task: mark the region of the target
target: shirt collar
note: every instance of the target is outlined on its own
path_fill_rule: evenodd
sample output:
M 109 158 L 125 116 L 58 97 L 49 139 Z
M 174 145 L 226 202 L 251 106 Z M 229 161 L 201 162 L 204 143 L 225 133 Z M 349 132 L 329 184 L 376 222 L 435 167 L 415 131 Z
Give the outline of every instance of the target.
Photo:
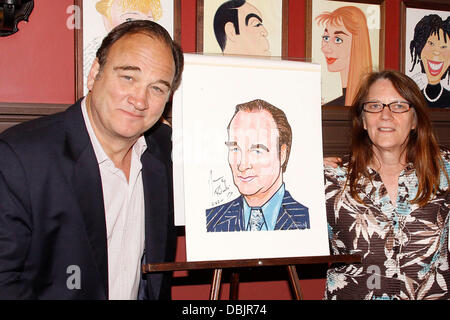
M 412 162 L 408 162 L 403 169 L 400 174 L 400 176 L 405 174 L 409 174 L 413 172 L 415 172 L 414 165 Z M 379 174 L 377 170 L 373 169 L 371 166 L 367 166 L 367 170 L 370 176 L 373 177 Z
M 267 225 L 267 230 L 274 230 L 280 209 L 281 207 L 285 192 L 285 187 L 284 182 L 277 191 L 262 207 L 263 214 Z M 245 227 L 247 226 L 250 215 L 251 207 L 249 206 L 244 198 L 243 204 L 244 210 L 244 217 Z

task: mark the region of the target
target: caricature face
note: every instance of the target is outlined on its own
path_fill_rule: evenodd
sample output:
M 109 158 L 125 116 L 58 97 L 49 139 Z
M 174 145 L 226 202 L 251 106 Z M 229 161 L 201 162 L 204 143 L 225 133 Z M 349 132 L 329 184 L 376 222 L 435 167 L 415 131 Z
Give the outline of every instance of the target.
M 246 2 L 244 5 L 238 8 L 239 34 L 236 34 L 231 41 L 234 42 L 233 47 L 233 52 L 228 52 L 235 54 L 259 55 L 270 56 L 270 47 L 267 38 L 268 33 L 266 29 L 263 25 L 262 15 L 254 6 Z
M 443 75 L 449 67 L 450 63 L 450 41 L 449 37 L 445 43 L 444 37 L 444 33 L 442 29 L 439 29 L 439 34 L 431 34 L 426 43 L 421 53 L 421 57 L 422 61 L 428 80 L 429 84 L 435 84 L 439 83 Z
M 110 18 L 105 20 L 105 26 L 108 32 L 112 30 L 116 26 L 122 23 L 127 21 L 140 20 L 154 20 L 151 10 L 147 12 L 142 12 L 135 9 L 129 8 L 124 8 L 123 3 L 122 5 L 123 0 L 115 0 L 112 4 L 110 10 Z
M 234 182 L 240 193 L 247 198 L 260 199 L 265 199 L 258 205 L 261 205 L 273 195 L 282 184 L 282 164 L 284 163 L 286 156 L 285 150 L 286 146 L 282 146 L 280 155 L 278 145 L 278 131 L 274 120 L 270 113 L 266 111 L 249 112 L 239 111 L 234 117 L 230 124 L 229 135 L 229 141 L 226 143 L 229 149 L 228 160 L 232 173 Z
M 352 38 L 352 34 L 347 30 L 343 24 L 339 24 L 335 25 L 328 23 L 327 24 L 322 37 L 322 44 L 321 49 L 325 57 L 327 64 L 327 68 L 329 72 L 339 72 L 346 69 L 349 69 L 350 63 L 351 50 Z

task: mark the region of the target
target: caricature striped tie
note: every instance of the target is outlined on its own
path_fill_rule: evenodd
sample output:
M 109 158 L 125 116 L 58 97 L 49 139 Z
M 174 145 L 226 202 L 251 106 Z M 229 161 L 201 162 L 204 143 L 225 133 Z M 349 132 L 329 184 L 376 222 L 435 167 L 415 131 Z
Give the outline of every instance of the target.
M 263 213 L 261 208 L 252 208 L 251 210 L 249 222 L 249 230 L 252 231 L 260 231 L 264 223 L 264 218 Z

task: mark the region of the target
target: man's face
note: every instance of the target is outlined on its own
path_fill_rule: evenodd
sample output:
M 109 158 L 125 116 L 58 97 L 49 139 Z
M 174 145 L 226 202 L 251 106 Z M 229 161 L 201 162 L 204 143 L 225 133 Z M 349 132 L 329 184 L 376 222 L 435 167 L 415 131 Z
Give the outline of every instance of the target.
M 324 33 L 322 37 L 322 42 L 321 49 L 325 57 L 327 63 L 327 67 L 328 71 L 333 72 L 337 72 L 341 71 L 345 69 L 349 69 L 351 53 L 352 35 L 345 27 L 343 24 L 334 25 L 327 23 Z
M 443 75 L 449 67 L 450 63 L 450 39 L 446 38 L 447 42 L 445 42 L 443 29 L 439 29 L 439 34 L 434 34 L 430 35 L 421 53 L 421 57 L 427 76 L 429 84 L 435 84 L 439 83 Z
M 112 45 L 102 70 L 100 72 L 97 58 L 94 62 L 88 77 L 88 88 L 91 92 L 88 96 L 87 104 L 94 130 L 100 142 L 105 141 L 132 141 L 136 139 L 144 132 L 154 125 L 156 121 L 160 118 L 170 94 L 175 71 L 175 66 L 170 48 L 159 39 L 154 39 L 145 34 L 133 34 L 124 36 Z
M 115 0 L 112 4 L 110 10 L 110 18 L 106 20 L 106 27 L 108 32 L 112 30 L 116 26 L 122 23 L 127 21 L 142 20 L 154 20 L 151 10 L 147 12 L 142 12 L 138 10 L 130 8 L 124 8 L 123 0 Z
M 278 145 L 278 131 L 274 120 L 270 113 L 266 111 L 251 112 L 239 111 L 234 117 L 230 124 L 229 133 L 229 139 L 227 145 L 229 149 L 228 160 L 233 176 L 234 183 L 243 196 L 263 197 L 268 194 L 273 195 L 282 183 L 282 164 L 285 159 L 285 146 L 283 146 L 280 160 Z
M 236 40 L 241 50 L 237 54 L 258 55 L 270 56 L 270 47 L 267 38 L 268 33 L 262 22 L 262 16 L 258 9 L 246 2 L 244 5 L 238 8 L 239 35 L 236 35 Z

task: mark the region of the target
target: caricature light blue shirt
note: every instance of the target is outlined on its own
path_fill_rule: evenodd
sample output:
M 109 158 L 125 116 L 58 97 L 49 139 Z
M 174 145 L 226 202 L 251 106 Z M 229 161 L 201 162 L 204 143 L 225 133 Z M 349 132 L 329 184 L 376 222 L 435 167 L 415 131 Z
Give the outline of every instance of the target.
M 262 207 L 263 214 L 266 222 L 262 227 L 261 230 L 274 230 L 277 220 L 277 219 L 282 203 L 285 192 L 285 187 L 283 183 L 282 185 L 278 190 Z M 250 216 L 251 206 L 250 208 L 244 198 L 244 212 L 245 226 L 247 230 L 248 223 Z

